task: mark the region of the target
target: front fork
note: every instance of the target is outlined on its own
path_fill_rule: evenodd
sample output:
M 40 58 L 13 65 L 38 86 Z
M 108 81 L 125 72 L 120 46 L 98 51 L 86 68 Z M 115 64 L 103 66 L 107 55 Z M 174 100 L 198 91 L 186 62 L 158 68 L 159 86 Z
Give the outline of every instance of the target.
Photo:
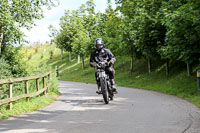
M 97 84 L 98 90 L 101 90 L 100 79 L 97 78 L 96 82 Z M 109 79 L 103 79 L 103 82 L 104 80 L 106 87 L 107 85 L 107 80 Z M 105 83 L 105 81 L 106 81 L 106 82 Z

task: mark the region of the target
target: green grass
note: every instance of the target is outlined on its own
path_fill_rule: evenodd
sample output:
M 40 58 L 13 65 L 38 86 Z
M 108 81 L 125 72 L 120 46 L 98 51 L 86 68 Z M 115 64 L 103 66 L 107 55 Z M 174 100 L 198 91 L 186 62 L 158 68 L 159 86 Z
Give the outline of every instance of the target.
M 57 79 L 54 72 L 53 72 L 50 79 L 51 85 L 46 96 L 42 95 L 39 97 L 37 96 L 32 98 L 31 97 L 29 102 L 26 102 L 26 99 L 21 99 L 15 102 L 13 102 L 13 109 L 11 110 L 8 109 L 8 104 L 0 106 L 0 119 L 4 119 L 13 116 L 33 111 L 50 104 L 54 101 L 59 94 L 58 90 L 58 86 Z M 55 45 L 42 45 L 41 47 L 37 46 L 31 47 L 33 46 L 28 46 L 24 47 L 21 51 L 21 54 L 25 57 L 22 59 L 26 62 L 27 70 L 28 71 L 30 76 L 36 75 L 47 72 L 50 68 L 46 63 L 50 58 L 50 51 L 54 51 L 54 56 L 58 56 L 59 52 L 58 48 L 55 52 Z M 17 83 L 13 85 L 13 96 L 24 94 L 24 83 Z M 36 89 L 35 80 L 31 80 L 29 83 L 29 92 L 36 92 Z M 42 82 L 40 79 L 40 88 L 42 88 Z M 36 49 L 37 47 L 38 51 L 36 52 L 35 48 Z M 43 55 L 43 58 L 41 58 L 41 55 Z M 46 49 L 45 53 L 44 49 Z M 31 58 L 28 57 L 32 56 L 31 57 Z M 7 93 L 9 92 L 4 92 Z
M 160 61 L 153 61 L 153 72 L 149 74 L 147 70 L 147 62 L 142 59 L 134 61 L 134 72 L 130 74 L 130 58 L 126 57 L 116 57 L 117 61 L 115 65 L 116 73 L 115 77 L 117 86 L 121 86 L 130 87 L 156 91 L 180 97 L 190 101 L 196 105 L 196 106 L 200 107 L 200 93 L 197 89 L 197 83 L 196 74 L 191 75 L 193 76 L 188 77 L 184 67 L 180 64 L 171 63 L 171 66 L 170 75 L 168 76 L 165 75 L 165 68 L 164 64 Z M 96 83 L 94 75 L 95 69 L 90 67 L 88 58 L 85 62 L 85 69 L 82 71 L 81 64 L 77 64 L 77 59 L 72 60 L 72 62 L 68 62 L 68 56 L 66 53 L 63 60 L 60 60 L 59 56 L 58 56 L 51 60 L 49 60 L 48 64 L 52 64 L 54 68 L 58 64 L 60 74 L 59 79 L 62 80 L 82 82 L 89 83 Z
M 55 44 L 51 45 L 49 45 L 45 44 L 47 45 L 37 46 L 29 46 L 25 47 L 21 50 L 21 54 L 25 55 L 24 56 L 23 60 L 27 63 L 28 70 L 31 71 L 37 68 L 41 63 L 45 62 L 50 59 L 50 51 L 53 51 L 55 57 L 56 56 L 60 54 L 59 48 L 55 50 Z M 36 49 L 38 49 L 38 52 L 36 52 Z M 31 59 L 28 58 L 31 56 Z
M 81 63 L 78 64 L 76 59 L 74 59 L 70 62 L 69 62 L 67 53 L 66 55 L 65 53 L 63 61 L 62 59 L 61 61 L 59 56 L 53 59 L 46 62 L 54 68 L 57 66 L 55 65 L 59 66 L 59 79 L 62 80 L 74 81 L 81 82 L 95 83 L 94 76 L 94 72 L 95 70 L 93 68 L 89 67 L 89 61 L 87 58 L 85 61 L 85 69 L 82 69 L 81 64 Z
M 185 68 L 182 64 L 178 64 L 171 62 L 170 66 L 170 75 L 168 76 L 165 75 L 165 67 L 162 61 L 153 61 L 152 63 L 153 69 L 152 73 L 149 74 L 147 70 L 147 62 L 143 59 L 135 60 L 134 65 L 134 72 L 130 73 L 130 57 L 116 57 L 117 61 L 115 65 L 116 73 L 115 77 L 117 86 L 121 86 L 151 90 L 177 96 L 185 99 L 200 107 L 200 92 L 197 91 L 196 74 L 194 73 L 192 76 L 188 77 Z M 85 69 L 83 70 L 80 62 L 78 65 L 76 56 L 71 56 L 74 57 L 71 62 L 69 62 L 68 57 L 68 53 L 64 54 L 63 60 L 60 59 L 60 51 L 57 49 L 54 53 L 53 59 L 50 59 L 50 51 L 55 50 L 55 45 L 44 45 L 38 48 L 38 52 L 35 52 L 36 47 L 25 47 L 22 52 L 22 54 L 26 55 L 23 60 L 28 63 L 28 70 L 33 74 L 34 70 L 36 75 L 46 70 L 40 66 L 44 65 L 51 67 L 53 71 L 55 71 L 55 67 L 59 65 L 59 80 L 74 81 L 79 82 L 92 83 L 96 83 L 94 74 L 96 69 L 90 67 L 88 57 L 85 61 Z M 53 102 L 58 95 L 57 85 L 57 81 L 55 75 L 51 82 L 55 82 L 52 87 L 51 93 L 48 94 L 49 96 L 31 98 L 30 102 L 25 102 L 25 99 L 17 102 L 13 105 L 13 111 L 6 110 L 7 106 L 5 104 L 0 110 L 1 114 L 0 119 L 6 118 L 10 116 L 16 115 L 32 111 L 45 106 Z M 195 69 L 199 69 L 199 66 L 195 66 Z M 27 58 L 31 56 L 31 60 Z M 43 53 L 43 58 L 40 57 Z M 44 53 L 44 49 L 47 51 Z M 197 70 L 192 70 L 194 72 Z
M 17 115 L 26 113 L 31 112 L 40 108 L 46 106 L 50 104 L 54 101 L 57 96 L 58 95 L 52 94 L 54 95 L 49 95 L 38 97 L 30 98 L 29 102 L 26 102 L 26 99 L 23 99 L 13 103 L 13 108 L 12 110 L 8 110 L 8 105 L 3 105 L 3 106 L 0 111 L 1 112 L 0 119 L 4 119 L 9 117 L 12 116 L 17 116 Z

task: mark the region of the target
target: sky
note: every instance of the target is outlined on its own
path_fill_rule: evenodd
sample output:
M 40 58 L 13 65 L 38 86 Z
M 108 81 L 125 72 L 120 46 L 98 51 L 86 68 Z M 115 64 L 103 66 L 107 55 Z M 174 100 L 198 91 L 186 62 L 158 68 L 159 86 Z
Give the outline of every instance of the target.
M 44 18 L 40 20 L 37 20 L 35 21 L 36 25 L 30 30 L 23 29 L 24 32 L 26 36 L 25 39 L 31 43 L 29 44 L 32 44 L 39 41 L 39 42 L 43 43 L 47 41 L 50 41 L 50 37 L 48 36 L 49 32 L 49 28 L 48 30 L 49 25 L 53 25 L 57 29 L 59 29 L 59 24 L 60 18 L 64 15 L 64 11 L 67 10 L 74 10 L 78 9 L 81 5 L 86 3 L 89 0 L 59 0 L 60 4 L 58 5 L 60 6 L 54 7 L 50 10 L 46 10 L 48 9 L 44 8 Z M 95 10 L 96 12 L 101 11 L 99 12 L 104 12 L 107 6 L 107 0 L 94 0 L 95 6 L 96 4 Z M 112 0 L 112 4 L 114 8 L 115 7 L 115 3 L 114 0 Z

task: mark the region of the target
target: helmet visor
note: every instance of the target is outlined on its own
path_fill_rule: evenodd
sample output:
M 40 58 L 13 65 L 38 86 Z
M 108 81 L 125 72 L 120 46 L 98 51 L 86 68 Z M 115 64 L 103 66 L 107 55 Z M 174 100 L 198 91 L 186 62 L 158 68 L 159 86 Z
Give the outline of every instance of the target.
M 103 44 L 96 44 L 96 47 L 99 49 L 103 48 Z
M 96 42 L 96 44 L 103 44 L 103 43 L 102 39 L 97 39 Z

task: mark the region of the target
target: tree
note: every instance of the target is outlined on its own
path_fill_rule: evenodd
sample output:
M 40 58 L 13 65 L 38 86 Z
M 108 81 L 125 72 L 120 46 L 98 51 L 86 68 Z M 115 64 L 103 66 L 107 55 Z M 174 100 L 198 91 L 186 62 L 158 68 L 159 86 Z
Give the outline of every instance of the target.
M 7 42 L 11 42 L 16 43 L 21 41 L 23 36 L 23 34 L 20 30 L 21 27 L 26 27 L 24 28 L 30 29 L 34 23 L 34 20 L 37 19 L 41 19 L 43 16 L 43 9 L 40 7 L 45 6 L 50 7 L 54 5 L 54 3 L 50 0 L 34 0 L 30 2 L 31 1 L 25 0 L 1 0 L 0 5 L 1 12 L 0 13 L 0 35 L 1 37 L 0 41 L 0 45 L 2 48 L 2 43 L 4 44 Z M 3 37 L 5 38 L 2 39 L 2 36 Z
M 11 73 L 9 64 L 6 62 L 8 61 L 6 61 L 2 58 L 0 58 L 0 69 L 1 67 L 0 75 L 0 79 L 9 78 L 7 77 L 11 78 L 12 74 Z
M 77 55 L 80 55 L 82 59 L 82 69 L 84 69 L 84 57 L 86 54 L 87 45 L 90 39 L 88 33 L 89 32 L 85 29 L 83 24 L 84 20 L 81 15 L 80 17 L 77 11 L 75 11 L 73 12 L 74 20 L 72 25 L 75 25 L 75 28 L 76 34 L 73 36 L 72 47 L 73 52 Z
M 80 29 L 78 33 L 77 33 L 75 37 L 74 35 L 73 46 L 73 50 L 76 55 L 80 55 L 82 60 L 82 69 L 84 69 L 84 58 L 86 54 L 86 48 L 87 44 L 89 41 L 89 39 L 87 31 L 83 29 Z
M 43 18 L 43 11 L 42 6 L 46 6 L 49 8 L 55 5 L 54 4 L 51 0 L 31 0 L 33 1 L 25 0 L 1 0 L 0 3 L 0 54 L 0 58 L 4 58 L 8 62 L 10 66 L 14 66 L 16 67 L 12 67 L 11 72 L 12 70 L 12 74 L 16 74 L 20 75 L 19 72 L 24 71 L 21 67 L 17 67 L 21 65 L 20 63 L 20 59 L 18 57 L 18 49 L 17 47 L 22 41 L 26 41 L 23 38 L 24 35 L 20 28 L 25 28 L 30 29 L 34 24 L 34 20 Z M 23 72 L 20 74 L 23 75 Z
M 160 52 L 161 56 L 164 58 L 169 58 L 185 62 L 187 65 L 188 76 L 190 75 L 191 71 L 190 64 L 191 64 L 196 61 L 198 61 L 198 58 L 200 55 L 199 51 L 200 47 L 200 17 L 199 19 L 200 11 L 200 1 L 195 1 L 189 0 L 187 1 L 181 1 L 172 4 L 170 1 L 168 2 L 163 3 L 164 15 L 163 22 L 167 28 L 167 31 L 165 41 L 165 45 L 161 47 Z
M 121 52 L 120 46 L 121 42 L 121 35 L 123 31 L 121 28 L 122 22 L 122 18 L 119 14 L 117 10 L 115 10 L 112 8 L 112 4 L 110 0 L 108 0 L 106 11 L 103 17 L 103 20 L 101 25 L 102 25 L 104 29 L 103 35 L 104 41 L 105 39 L 106 45 L 107 47 L 113 51 L 111 52 L 118 54 L 116 53 L 120 54 Z
M 125 21 L 125 33 L 127 36 L 128 43 L 130 51 L 132 51 L 132 55 L 137 52 L 142 53 L 142 54 L 148 61 L 148 68 L 149 74 L 151 71 L 151 59 L 158 55 L 157 50 L 159 45 L 162 45 L 164 41 L 165 32 L 165 28 L 160 22 L 157 17 L 157 14 L 162 4 L 162 1 L 156 1 L 152 0 L 144 1 L 124 1 L 120 0 L 116 2 L 121 5 L 117 8 L 123 13 Z M 137 55 L 139 54 L 134 54 Z
M 57 44 L 59 48 L 65 49 L 64 50 L 69 52 L 69 61 L 71 61 L 72 45 L 73 37 L 76 33 L 77 31 L 75 29 L 76 25 L 74 23 L 75 19 L 74 21 L 74 17 L 73 15 L 75 11 L 70 12 L 69 10 L 65 11 L 65 15 L 61 17 L 60 22 L 60 28 L 61 26 L 60 34 L 62 34 L 62 37 L 65 41 L 61 44 Z
M 51 39 L 52 37 L 51 42 L 51 43 L 55 42 L 56 36 L 58 34 L 58 30 L 52 25 L 51 24 L 48 28 L 50 32 L 50 34 L 48 34 Z
M 95 7 L 94 0 L 88 0 L 85 5 L 84 3 L 80 8 L 79 10 L 78 8 L 79 17 L 80 15 L 83 19 L 82 24 L 84 27 L 84 29 L 88 31 L 88 34 L 89 40 L 86 46 L 86 55 L 90 55 L 91 52 L 94 48 L 94 41 L 97 36 L 98 32 L 97 30 L 98 26 L 97 23 L 98 25 L 98 19 L 97 15 L 98 16 L 95 12 Z
M 65 40 L 66 41 L 58 44 L 60 48 L 64 48 L 67 51 L 73 52 L 74 53 L 82 58 L 82 66 L 84 69 L 84 57 L 88 55 L 89 55 L 93 45 L 93 41 L 91 44 L 91 37 L 92 39 L 95 33 L 96 35 L 96 18 L 94 10 L 95 5 L 94 4 L 93 0 L 90 0 L 85 3 L 87 4 L 82 4 L 80 8 L 78 10 L 74 10 L 71 12 L 68 10 L 66 11 L 64 16 L 60 19 L 60 24 L 61 28 L 59 38 L 63 40 Z

